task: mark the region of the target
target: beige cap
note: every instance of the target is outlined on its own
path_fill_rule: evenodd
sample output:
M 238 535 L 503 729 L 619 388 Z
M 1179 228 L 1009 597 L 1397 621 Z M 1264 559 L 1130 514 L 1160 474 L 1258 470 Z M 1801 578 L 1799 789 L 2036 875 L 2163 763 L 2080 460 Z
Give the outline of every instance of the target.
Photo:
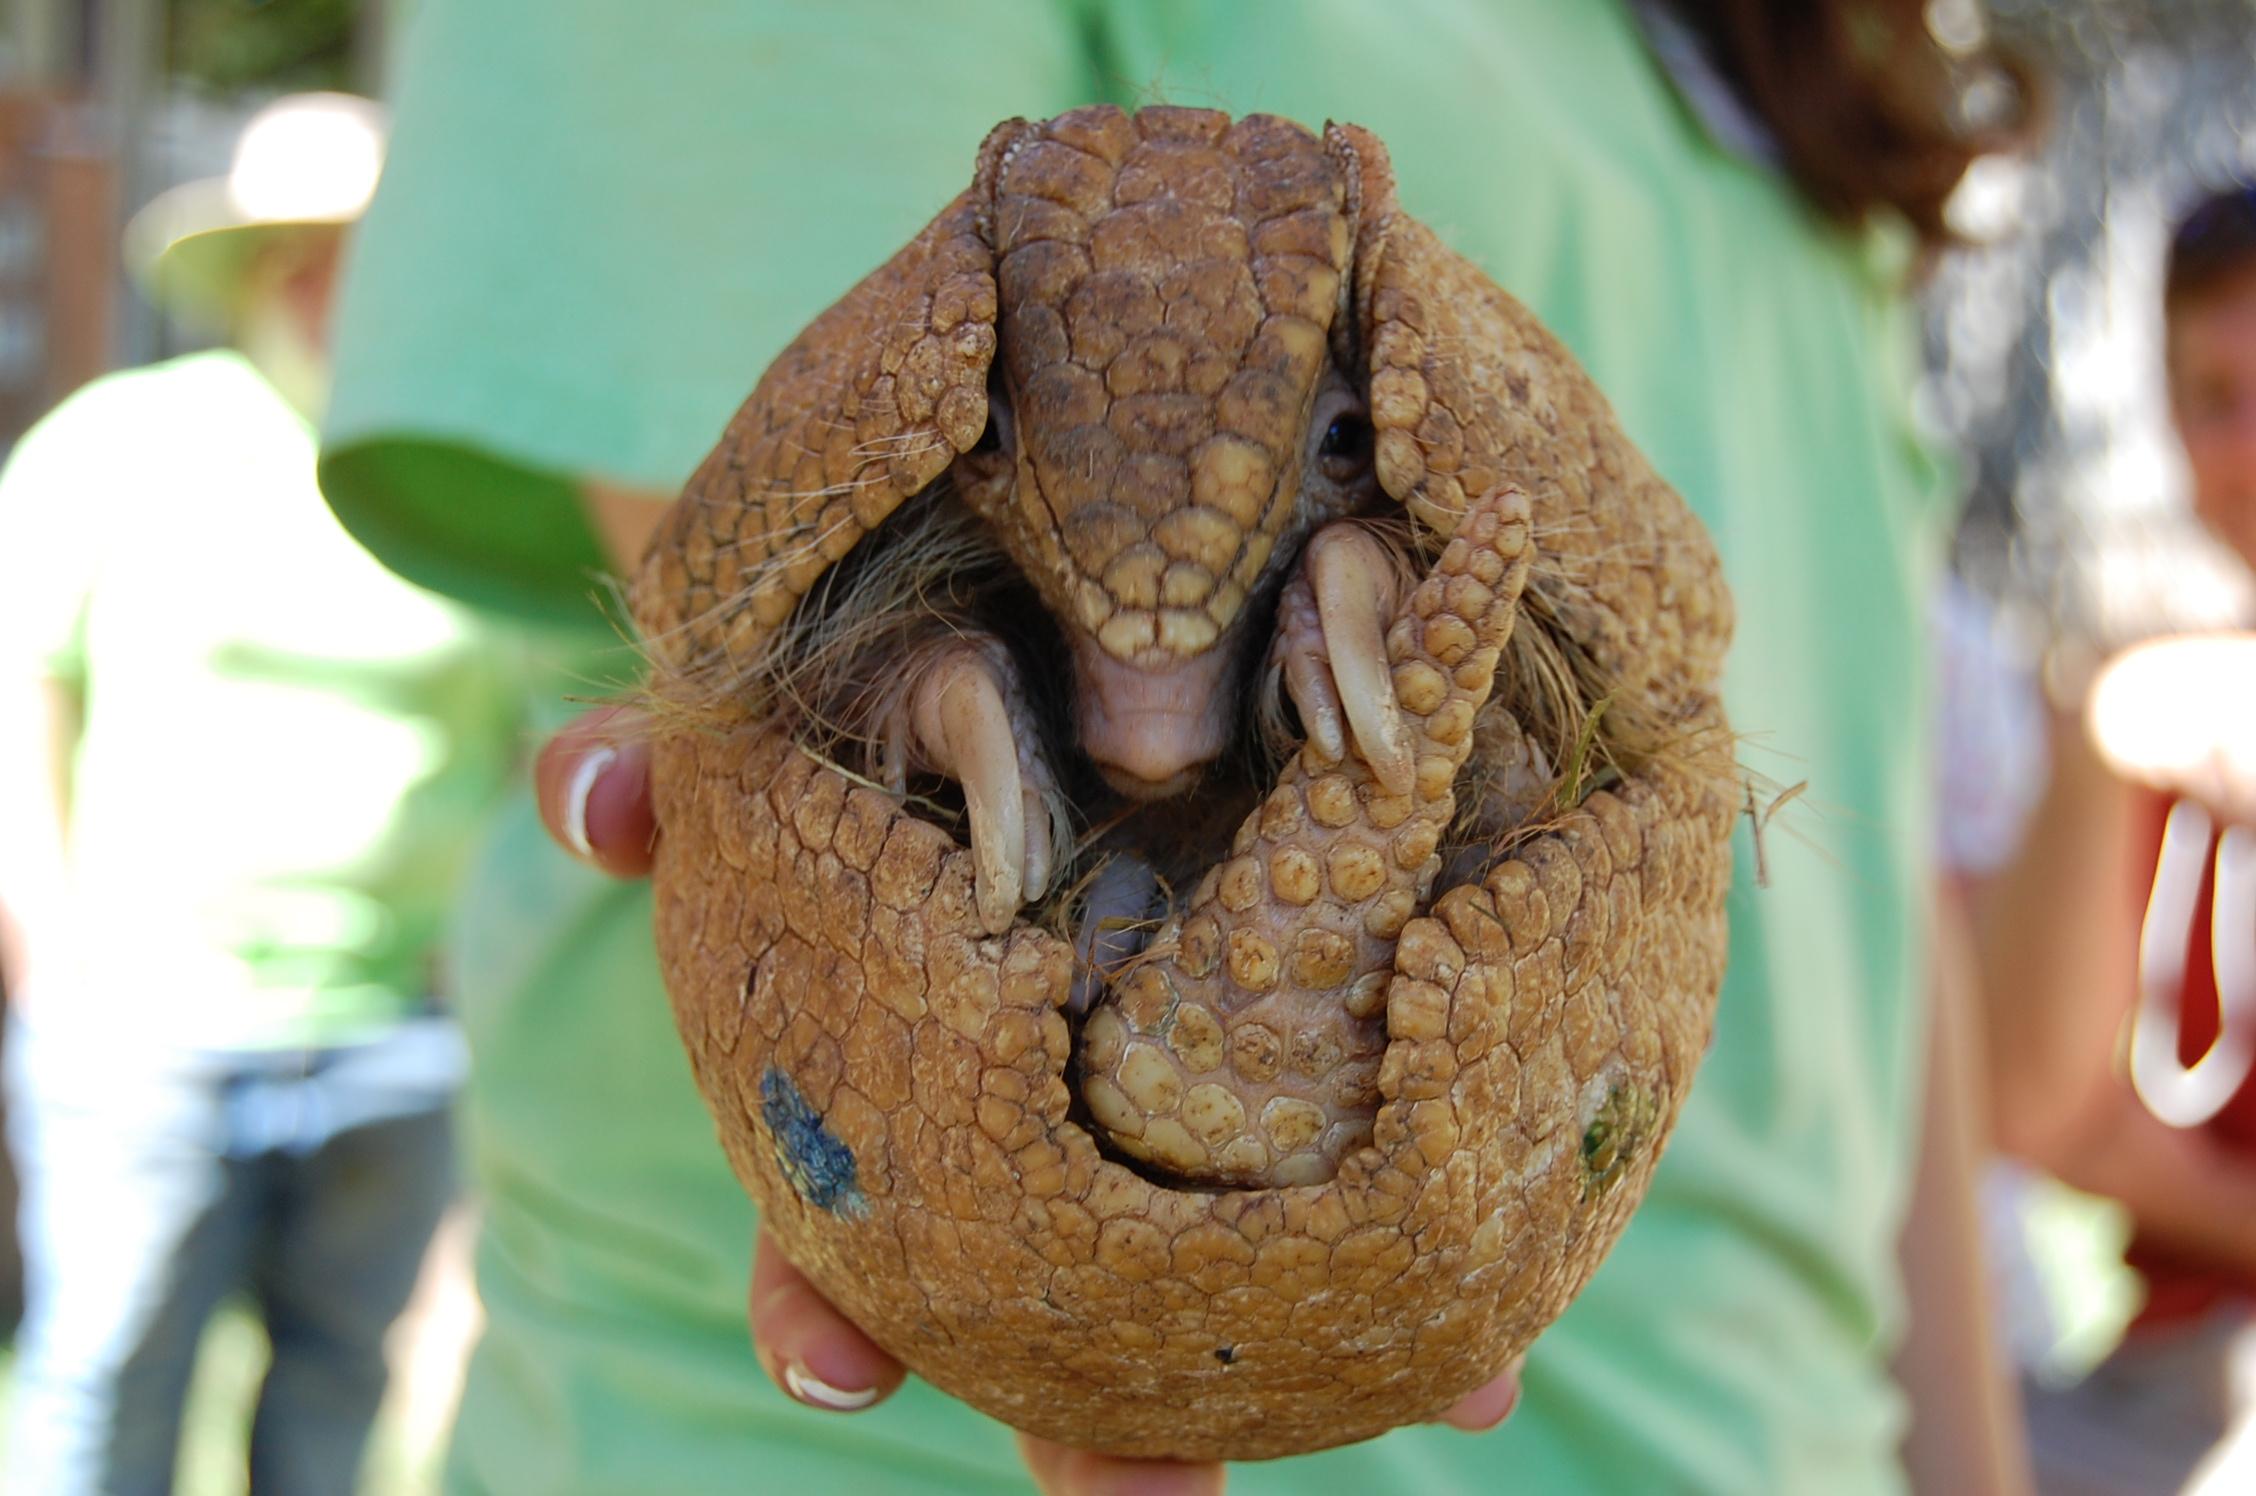
M 158 195 L 128 222 L 124 242 L 126 264 L 153 300 L 180 315 L 222 324 L 235 312 L 253 250 L 273 234 L 299 228 L 345 225 L 357 220 L 373 196 L 383 160 L 387 119 L 381 105 L 357 96 L 323 91 L 283 96 L 256 112 L 239 135 L 228 175 L 188 182 Z

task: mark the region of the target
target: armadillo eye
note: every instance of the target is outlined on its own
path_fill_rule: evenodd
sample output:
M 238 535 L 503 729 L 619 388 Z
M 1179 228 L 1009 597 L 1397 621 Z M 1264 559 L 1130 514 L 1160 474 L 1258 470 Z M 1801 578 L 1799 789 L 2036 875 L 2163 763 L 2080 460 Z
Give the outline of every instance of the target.
M 1333 419 L 1326 428 L 1319 454 L 1326 457 L 1361 457 L 1368 453 L 1373 432 L 1367 420 L 1356 415 L 1341 415 Z
M 1367 465 L 1372 457 L 1373 429 L 1365 417 L 1356 413 L 1342 413 L 1329 421 L 1319 445 L 1318 456 L 1330 475 L 1342 479 L 1350 477 Z

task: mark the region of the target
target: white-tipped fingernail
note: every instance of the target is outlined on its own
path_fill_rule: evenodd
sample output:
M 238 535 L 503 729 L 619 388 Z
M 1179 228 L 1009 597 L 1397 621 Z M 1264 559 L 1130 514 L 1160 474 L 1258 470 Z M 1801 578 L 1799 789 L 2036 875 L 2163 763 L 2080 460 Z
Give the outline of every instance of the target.
M 787 1389 L 793 1397 L 809 1405 L 829 1410 L 849 1412 L 866 1408 L 875 1402 L 879 1395 L 877 1389 L 869 1388 L 851 1391 L 835 1387 L 817 1378 L 793 1362 L 783 1367 L 783 1379 Z
M 592 791 L 601 773 L 615 762 L 618 756 L 616 749 L 606 746 L 595 749 L 581 759 L 575 767 L 567 787 L 563 809 L 564 833 L 569 846 L 582 857 L 593 857 L 587 830 L 587 810 Z

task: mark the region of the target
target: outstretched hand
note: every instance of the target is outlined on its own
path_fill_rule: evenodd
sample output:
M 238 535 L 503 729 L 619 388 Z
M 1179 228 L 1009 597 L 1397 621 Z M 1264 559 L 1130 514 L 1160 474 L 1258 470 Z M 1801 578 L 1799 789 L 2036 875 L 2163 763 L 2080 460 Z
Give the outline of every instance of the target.
M 2089 731 L 2103 759 L 2118 775 L 2202 803 L 2224 820 L 2256 826 L 2256 633 L 2178 635 L 2137 645 L 2110 659 L 2093 683 L 2086 710 Z
M 639 719 L 629 708 L 601 708 L 571 723 L 545 746 L 536 763 L 535 782 L 542 817 L 551 834 L 575 856 L 615 878 L 645 877 L 652 867 L 658 833 L 649 790 L 649 753 Z M 872 1406 L 895 1392 L 907 1371 L 834 1308 L 788 1260 L 763 1228 L 756 1242 L 747 1311 L 755 1350 L 764 1369 L 789 1396 L 810 1407 L 847 1414 Z M 1021 1434 L 1019 1448 L 1036 1485 L 1049 1496 L 1189 1496 L 1222 1490 L 1225 1469 L 1220 1464 L 1115 1458 Z M 1516 1365 L 1459 1401 L 1440 1421 L 1470 1433 L 1494 1428 L 1511 1412 L 1520 1391 Z

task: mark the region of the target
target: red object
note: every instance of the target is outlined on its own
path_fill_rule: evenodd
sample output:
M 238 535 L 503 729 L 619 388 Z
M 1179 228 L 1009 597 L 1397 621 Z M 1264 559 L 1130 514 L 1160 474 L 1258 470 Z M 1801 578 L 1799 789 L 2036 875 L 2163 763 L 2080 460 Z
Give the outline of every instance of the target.
M 2256 1299 L 2256 1277 L 2218 1267 L 2173 1251 L 2134 1231 L 2125 1261 L 2145 1279 L 2149 1297 L 2131 1327 L 2134 1331 L 2194 1321 L 2227 1299 Z M 2195 912 L 2186 934 L 2187 956 L 2180 1006 L 2179 1061 L 2190 1067 L 2214 1044 L 2219 1028 L 2219 1002 L 2210 952 L 2216 836 L 2213 832 Z M 2217 1114 L 2198 1129 L 2227 1149 L 2256 1159 L 2256 1074 L 2251 1074 Z M 2141 841 L 2149 876 L 2138 885 L 2142 891 L 2150 884 L 2173 799 L 2158 793 L 2141 796 Z

